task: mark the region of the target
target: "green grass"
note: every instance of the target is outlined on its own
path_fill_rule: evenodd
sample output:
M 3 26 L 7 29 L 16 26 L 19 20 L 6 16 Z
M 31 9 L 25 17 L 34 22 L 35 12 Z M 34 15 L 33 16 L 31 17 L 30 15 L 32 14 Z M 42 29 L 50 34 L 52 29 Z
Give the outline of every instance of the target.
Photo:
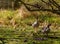
M 12 11 L 12 10 L 4 10 L 0 12 L 0 18 L 1 20 L 0 21 L 3 21 L 4 23 L 1 24 L 1 26 L 0 26 L 0 38 L 8 38 L 6 40 L 3 41 L 8 42 L 6 44 L 13 44 L 14 43 L 14 44 L 60 44 L 60 39 L 51 39 L 49 38 L 47 40 L 35 40 L 35 37 L 39 38 L 38 37 L 44 37 L 44 35 L 41 35 L 41 33 L 38 34 L 38 32 L 37 33 L 34 32 L 35 31 L 34 28 L 32 26 L 27 25 L 28 23 L 33 23 L 37 19 L 32 15 L 24 19 L 19 19 L 18 17 L 16 18 L 17 11 Z M 48 23 L 52 23 L 52 26 L 51 26 L 51 32 L 54 32 L 54 31 L 58 33 L 56 33 L 56 36 L 60 36 L 59 34 L 60 33 L 60 29 L 58 29 L 60 27 L 60 17 L 57 16 L 54 16 L 52 15 L 52 16 L 49 16 L 49 15 L 43 15 L 41 14 L 41 15 L 39 15 L 39 20 L 42 21 L 43 23 L 45 23 L 45 21 L 48 21 Z M 14 28 L 14 26 L 10 22 L 11 19 L 14 19 L 17 25 L 18 24 L 18 26 L 16 26 L 16 28 Z M 39 28 L 37 28 L 37 30 L 41 30 L 42 27 L 40 25 Z M 57 26 L 57 30 L 56 27 L 54 27 L 55 25 L 54 23 L 58 23 L 56 25 Z M 27 42 L 24 42 L 26 38 Z M 53 36 L 53 35 L 49 35 L 49 36 Z M 36 35 L 33 35 L 33 33 Z M 11 19 L 9 19 L 10 17 Z M 44 25 L 44 24 L 41 24 Z M 56 30 L 56 31 L 55 30 Z M 53 33 L 52 33 L 53 34 Z

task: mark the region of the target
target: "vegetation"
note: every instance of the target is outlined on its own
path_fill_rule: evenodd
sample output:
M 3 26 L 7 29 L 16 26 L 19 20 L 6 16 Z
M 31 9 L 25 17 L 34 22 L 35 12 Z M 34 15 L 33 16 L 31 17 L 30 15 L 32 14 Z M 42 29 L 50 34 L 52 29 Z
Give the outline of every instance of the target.
M 60 43 L 60 39 L 53 39 L 53 40 L 50 38 L 49 38 L 45 40 L 39 40 L 41 39 L 36 40 L 35 38 L 38 38 L 43 37 L 44 39 L 44 35 L 41 35 L 41 32 L 39 35 L 39 30 L 41 30 L 43 25 L 45 24 L 43 23 L 48 23 L 46 22 L 51 23 L 52 23 L 51 30 L 51 32 L 55 32 L 51 34 L 54 34 L 56 31 L 56 35 L 50 35 L 49 33 L 49 36 L 55 36 L 60 37 L 59 35 L 60 31 L 59 27 L 60 29 L 59 25 L 60 27 L 60 23 L 59 20 L 60 22 L 60 17 L 56 15 L 55 16 L 53 15 L 49 16 L 48 14 L 44 15 L 44 14 L 39 15 L 39 20 L 43 21 L 41 22 L 39 27 L 37 28 L 38 32 L 37 33 L 33 32 L 35 31 L 33 27 L 26 24 L 31 23 L 32 23 L 37 19 L 33 16 L 35 15 L 32 15 L 24 19 L 20 19 L 20 18 L 15 16 L 17 16 L 16 13 L 17 15 L 17 11 L 8 10 L 4 10 L 0 12 L 0 38 L 7 38 L 3 41 L 7 43 L 5 44 L 14 44 L 12 43 L 17 44 L 21 44 L 19 43 L 24 44 L 52 44 L 50 43 L 55 44 L 59 44 Z M 12 18 L 13 20 L 11 24 L 11 22 Z M 15 23 L 16 22 L 16 24 L 13 25 L 13 23 Z M 34 34 L 36 35 L 33 35 Z M 48 40 L 48 41 L 47 42 L 47 40 Z M 25 41 L 26 41 L 26 42 L 25 43 Z M 15 21 L 15 22 L 14 22 L 14 21 Z
M 0 44 L 60 44 L 60 15 L 58 15 L 52 12 L 49 12 L 49 11 L 37 11 L 35 12 L 34 10 L 33 12 L 27 10 L 26 8 L 23 9 L 24 6 L 26 7 L 24 4 L 24 3 L 22 3 L 24 6 L 22 6 L 22 9 L 20 8 L 16 10 L 12 10 L 12 9 L 2 9 L 0 10 Z M 46 26 L 47 24 L 51 23 L 51 26 L 50 29 L 51 29 L 50 33 L 48 33 L 48 36 L 45 35 L 46 35 L 40 32 L 42 30 L 43 26 Z M 39 23 L 39 27 L 37 28 L 37 32 L 35 33 L 35 28 L 32 27 L 33 27 L 27 24 L 32 24 L 33 22 L 36 21 L 36 16 L 38 17 L 39 21 L 41 22 Z M 24 17 L 20 18 L 20 16 L 19 16 L 20 14 L 17 13 L 21 13 L 21 11 L 23 10 L 23 12 L 22 13 L 24 13 L 24 14 L 22 14 L 22 16 L 25 15 L 26 17 L 23 18 Z M 31 4 L 32 2 L 35 2 L 31 0 L 29 0 L 29 2 Z M 28 13 L 28 16 L 25 14 Z M 19 2 L 19 0 L 15 2 Z M 28 0 L 25 1 L 27 3 Z M 18 4 L 17 6 L 19 6 Z M 26 12 L 25 10 L 27 10 Z M 32 3 L 35 4 L 35 3 Z M 22 10 L 20 11 L 20 10 Z M 39 2 L 39 1 L 38 2 Z M 17 4 L 17 3 L 16 3 Z M 15 6 L 16 6 L 16 5 Z M 33 9 L 33 8 L 32 9 Z M 36 8 L 35 8 L 36 9 Z M 58 8 L 59 9 L 59 8 Z

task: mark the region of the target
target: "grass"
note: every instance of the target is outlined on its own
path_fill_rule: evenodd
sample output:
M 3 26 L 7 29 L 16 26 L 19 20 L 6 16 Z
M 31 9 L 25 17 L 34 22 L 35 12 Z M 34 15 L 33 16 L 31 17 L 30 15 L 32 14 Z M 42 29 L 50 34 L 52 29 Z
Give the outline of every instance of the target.
M 7 43 L 5 44 L 14 44 L 12 43 L 17 44 L 60 44 L 60 39 L 52 39 L 48 38 L 47 40 L 35 40 L 35 37 L 39 38 L 40 36 L 41 38 L 41 35 L 39 32 L 39 35 L 37 31 L 37 33 L 34 32 L 34 29 L 32 26 L 27 25 L 28 23 L 32 23 L 36 20 L 34 16 L 32 15 L 24 19 L 19 19 L 21 18 L 16 17 L 17 11 L 7 10 L 2 10 L 0 13 L 0 20 L 1 24 L 0 29 L 0 38 L 7 38 L 7 39 L 3 41 Z M 51 30 L 51 32 L 57 32 L 59 33 L 56 33 L 56 36 L 60 36 L 59 34 L 60 32 L 60 28 L 59 30 L 60 24 L 60 17 L 58 16 L 52 16 L 54 15 L 50 16 L 46 14 L 47 15 L 41 15 L 43 14 L 39 15 L 39 20 L 43 22 L 39 25 L 43 24 L 42 25 L 44 25 L 44 22 L 45 24 L 47 20 L 48 23 L 52 23 Z M 10 23 L 10 22 L 12 18 L 14 20 L 12 23 L 15 23 L 13 22 L 15 21 L 16 23 L 17 24 L 14 24 L 14 25 Z M 38 29 L 37 27 L 38 31 L 40 30 L 41 30 L 42 27 L 40 25 Z M 43 38 L 45 36 L 43 35 L 42 35 Z M 16 26 L 14 29 L 14 27 L 16 25 Z M 32 34 L 34 33 L 35 35 Z M 55 27 L 55 25 L 56 25 L 56 26 Z M 56 30 L 57 31 L 55 31 L 55 30 Z

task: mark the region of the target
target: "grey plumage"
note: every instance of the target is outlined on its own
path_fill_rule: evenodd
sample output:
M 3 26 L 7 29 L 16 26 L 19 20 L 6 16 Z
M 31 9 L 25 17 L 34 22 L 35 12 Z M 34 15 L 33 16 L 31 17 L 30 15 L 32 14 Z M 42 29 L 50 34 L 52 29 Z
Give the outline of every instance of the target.
M 34 28 L 40 27 L 39 26 L 39 22 L 40 22 L 37 16 L 35 17 L 36 19 L 37 20 L 32 23 L 28 23 L 27 25 L 32 26 Z
M 39 26 L 39 22 L 37 21 L 36 21 L 32 24 L 32 28 L 33 26 L 34 28 Z
M 47 27 L 43 27 L 41 32 L 45 34 L 48 34 L 50 32 L 50 28 L 51 24 L 48 24 Z
M 32 27 L 37 28 L 35 27 L 39 27 L 39 21 L 38 16 L 36 16 L 36 20 L 32 25 Z

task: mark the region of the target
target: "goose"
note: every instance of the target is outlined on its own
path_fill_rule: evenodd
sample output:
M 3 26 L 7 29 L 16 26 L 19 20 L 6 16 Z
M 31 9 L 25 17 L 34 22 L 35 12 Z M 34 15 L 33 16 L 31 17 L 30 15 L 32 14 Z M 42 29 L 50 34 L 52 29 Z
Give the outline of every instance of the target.
M 50 28 L 51 24 L 46 25 L 48 26 L 43 27 L 41 32 L 44 34 L 48 35 L 49 31 L 50 33 Z
M 34 21 L 34 24 L 33 22 L 32 27 L 36 28 L 39 27 L 39 21 L 38 17 L 36 17 L 36 21 Z

